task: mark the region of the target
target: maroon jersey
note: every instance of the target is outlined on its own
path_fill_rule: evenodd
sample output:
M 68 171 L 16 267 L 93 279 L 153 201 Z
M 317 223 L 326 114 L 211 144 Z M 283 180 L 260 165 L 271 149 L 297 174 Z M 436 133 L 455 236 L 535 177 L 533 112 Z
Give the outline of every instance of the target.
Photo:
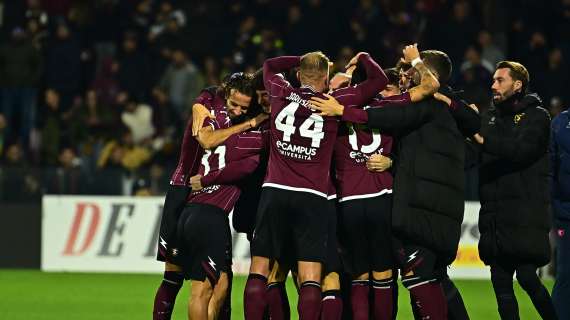
M 339 118 L 334 117 L 323 117 L 309 107 L 309 101 L 311 97 L 325 97 L 322 93 L 316 92 L 310 87 L 293 88 L 279 73 L 300 65 L 300 57 L 279 57 L 267 60 L 264 64 L 264 85 L 270 96 L 271 108 L 270 151 L 268 168 L 263 186 L 312 193 L 327 198 L 330 185 L 330 169 L 334 145 L 338 129 Z M 359 59 L 366 69 L 368 79 L 358 86 L 337 90 L 333 94 L 341 104 L 349 106 L 362 104 L 369 100 L 386 85 L 387 79 L 380 67 L 367 55 L 361 55 Z
M 232 183 L 253 172 L 259 163 L 259 154 L 266 144 L 263 132 L 257 131 L 249 131 L 242 133 L 232 135 L 222 144 L 211 150 L 206 150 L 202 158 L 198 173 L 203 176 L 202 182 L 205 187 L 201 190 L 192 192 L 189 196 L 188 201 L 192 203 L 200 203 L 213 205 L 229 213 L 233 208 L 240 195 L 240 189 Z
M 378 196 L 383 194 L 392 193 L 393 178 L 390 172 L 386 171 L 382 172 L 370 172 L 366 167 L 366 161 L 374 154 L 380 154 L 388 157 L 391 153 L 393 141 L 392 137 L 381 133 L 378 129 L 370 129 L 362 124 L 355 124 L 345 121 L 339 130 L 339 134 L 336 142 L 334 155 L 336 172 L 336 177 L 338 184 L 337 193 L 338 191 L 339 202 Z M 374 99 L 362 109 L 368 108 L 381 107 L 387 104 L 401 103 L 406 104 L 411 102 L 408 92 L 403 94 L 384 98 L 380 97 Z
M 187 185 L 187 179 L 197 173 L 201 158 L 203 155 L 204 151 L 194 136 L 192 136 L 192 119 L 190 118 L 185 129 L 178 163 L 176 168 L 171 177 L 170 185 L 184 186 Z M 215 119 L 206 119 L 203 126 L 210 126 L 214 129 L 228 128 L 232 125 L 226 109 L 224 99 L 211 92 L 205 90 L 195 99 L 194 104 L 201 104 L 208 108 L 213 115 L 215 115 Z

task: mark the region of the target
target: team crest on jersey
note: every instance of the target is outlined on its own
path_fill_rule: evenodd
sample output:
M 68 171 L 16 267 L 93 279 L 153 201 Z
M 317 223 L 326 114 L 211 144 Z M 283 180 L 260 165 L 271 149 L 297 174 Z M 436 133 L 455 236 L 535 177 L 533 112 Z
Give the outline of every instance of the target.
M 496 120 L 495 116 L 492 116 L 488 123 L 490 125 L 495 125 L 495 120 Z
M 514 120 L 514 124 L 517 125 L 520 121 L 521 120 L 524 118 L 525 114 L 526 113 L 519 113 L 521 114 L 516 114 L 513 119 Z

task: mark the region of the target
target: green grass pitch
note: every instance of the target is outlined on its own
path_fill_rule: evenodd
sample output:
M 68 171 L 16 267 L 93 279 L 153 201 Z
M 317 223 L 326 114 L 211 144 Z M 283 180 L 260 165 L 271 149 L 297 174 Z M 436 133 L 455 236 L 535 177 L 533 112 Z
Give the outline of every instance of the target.
M 142 319 L 151 319 L 153 301 L 155 292 L 161 280 L 161 274 L 148 275 L 116 274 L 49 273 L 37 271 L 0 269 L 0 319 L 13 320 L 91 319 L 95 320 Z M 495 300 L 490 281 L 458 280 L 456 284 L 460 290 L 467 306 L 471 319 L 498 319 Z M 234 280 L 234 288 L 232 292 L 233 304 L 233 319 L 243 319 L 242 297 L 246 278 L 238 275 Z M 540 319 L 529 299 L 517 284 L 515 284 L 522 319 Z M 181 320 L 187 318 L 186 313 L 188 288 L 185 283 L 177 300 L 173 319 Z M 399 308 L 398 319 L 413 319 L 410 312 L 408 293 L 401 287 L 399 298 Z M 296 320 L 296 293 L 291 281 L 288 281 L 288 291 L 291 302 L 292 318 Z M 547 288 L 552 289 L 552 281 L 546 281 Z

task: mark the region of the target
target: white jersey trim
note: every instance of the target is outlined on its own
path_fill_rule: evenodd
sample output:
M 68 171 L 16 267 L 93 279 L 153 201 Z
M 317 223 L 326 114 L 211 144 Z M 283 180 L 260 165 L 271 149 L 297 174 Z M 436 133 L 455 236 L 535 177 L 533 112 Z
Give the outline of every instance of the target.
M 390 194 L 393 192 L 392 189 L 384 189 L 378 193 L 361 195 L 356 195 L 345 197 L 340 198 L 339 201 L 340 202 L 348 201 L 356 199 L 361 199 L 370 198 L 383 195 L 384 194 Z
M 307 188 L 301 188 L 288 186 L 274 183 L 263 183 L 262 187 L 272 187 L 287 190 L 293 191 L 306 192 L 314 194 L 326 198 L 324 199 L 328 199 L 328 195 L 324 193 L 319 191 Z

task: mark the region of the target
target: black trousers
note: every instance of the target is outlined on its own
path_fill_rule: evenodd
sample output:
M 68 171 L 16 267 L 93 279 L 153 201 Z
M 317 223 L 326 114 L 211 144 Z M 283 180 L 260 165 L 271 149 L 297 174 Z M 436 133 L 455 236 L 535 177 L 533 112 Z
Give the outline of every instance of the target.
M 514 263 L 510 261 L 499 261 L 491 265 L 491 278 L 497 301 L 498 309 L 501 319 L 516 320 L 520 319 L 517 300 L 513 288 L 513 276 L 516 272 L 516 277 L 520 285 L 531 299 L 536 309 L 542 318 L 546 320 L 557 319 L 550 295 L 536 274 L 537 266 L 529 264 L 524 264 Z

